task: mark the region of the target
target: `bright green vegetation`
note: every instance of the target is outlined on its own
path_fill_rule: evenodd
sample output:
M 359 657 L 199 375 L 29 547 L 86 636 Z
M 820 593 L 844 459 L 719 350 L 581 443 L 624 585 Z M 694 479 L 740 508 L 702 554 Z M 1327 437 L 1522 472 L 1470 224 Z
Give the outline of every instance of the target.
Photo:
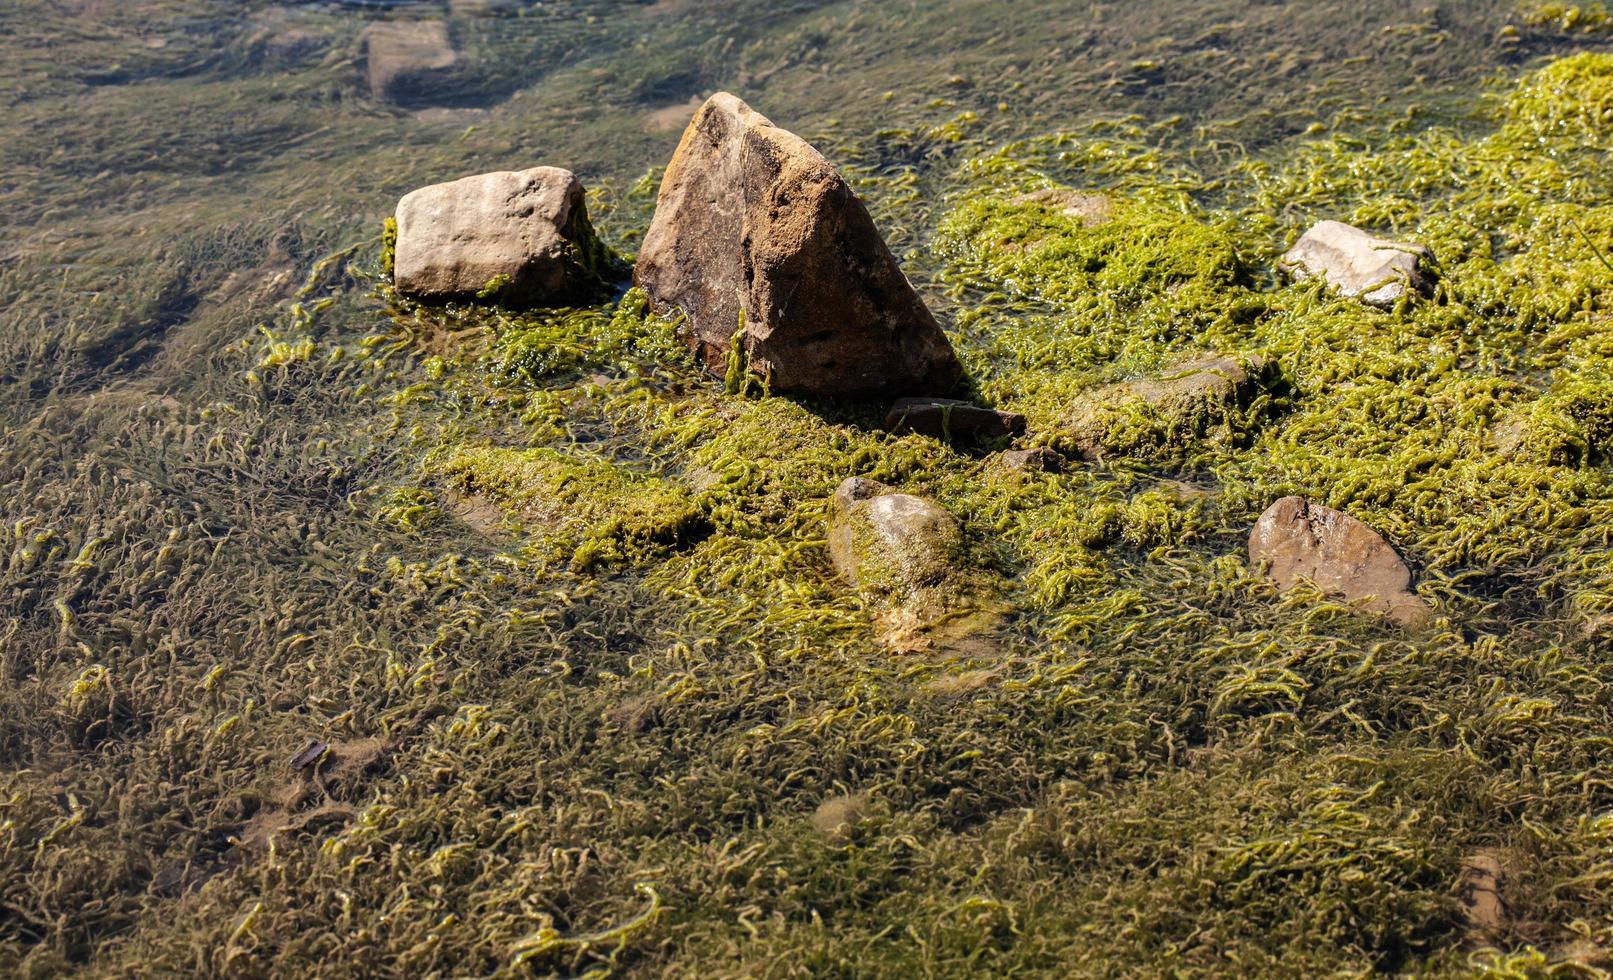
M 81 264 L 43 233 L 0 260 L 0 477 L 10 489 L 0 517 L 0 973 L 25 976 L 732 975 L 1587 975 L 1613 951 L 1613 638 L 1613 180 L 1613 55 L 1563 56 L 1473 100 L 1471 74 L 1419 106 L 1368 103 L 1416 70 L 1477 63 L 1509 3 L 1446 28 L 1433 16 L 1383 31 L 1370 4 L 1236 5 L 1246 24 L 1203 39 L 1199 5 L 1162 5 L 1158 36 L 1134 43 L 1104 19 L 1054 24 L 1045 6 L 956 3 L 934 13 L 959 76 L 883 91 L 874 68 L 805 87 L 824 59 L 858 67 L 897 59 L 912 12 L 833 5 L 676 55 L 636 20 L 600 28 L 626 51 L 545 80 L 559 106 L 604 66 L 614 101 L 560 122 L 511 102 L 463 133 L 364 105 L 342 54 L 310 54 L 306 73 L 210 75 L 196 35 L 129 55 L 113 32 L 86 42 L 145 81 L 79 99 L 30 52 L 3 70 L 18 127 L 56 112 L 66 155 L 145 103 L 155 121 L 80 174 L 14 139 L 0 161 L 34 182 L 10 221 L 79 221 L 97 249 Z M 649 155 L 650 137 L 619 139 L 692 60 L 699 84 L 752 82 L 770 116 L 824 138 L 948 322 L 982 399 L 1029 416 L 1033 441 L 1055 442 L 1080 394 L 1210 352 L 1271 359 L 1268 394 L 1233 417 L 1119 441 L 1105 465 L 1011 475 L 977 454 L 874 426 L 885 406 L 802 405 L 704 375 L 636 292 L 592 308 L 521 313 L 486 304 L 421 308 L 389 294 L 381 214 L 392 191 L 563 144 L 577 165 Z M 956 620 L 900 635 L 831 571 L 825 539 L 830 493 L 850 475 L 933 497 L 962 520 L 969 603 Z M 1246 564 L 1243 541 L 1256 514 L 1284 493 L 1304 493 L 1373 523 L 1409 558 L 1440 620 L 1411 635 L 1307 591 L 1279 596 Z M 1273 260 L 1311 222 L 1325 217 L 1428 243 L 1440 260 L 1434 296 L 1382 313 L 1273 276 Z M 1240 91 L 1219 124 L 1182 100 L 1231 66 L 1305 80 L 1310 48 L 1264 62 L 1273 19 L 1337 20 L 1364 58 L 1294 92 Z M 240 187 L 212 188 L 202 144 L 172 141 L 166 84 L 185 85 L 190 116 L 226 126 L 242 105 L 269 106 L 240 146 L 253 199 L 285 201 L 298 217 L 241 213 Z M 1470 940 L 1456 893 L 1466 857 L 1499 854 L 1510 924 Z M 589 202 L 605 243 L 630 249 L 651 200 L 636 163 Z M 486 34 L 484 78 L 526 84 L 511 37 L 477 21 L 455 27 L 467 47 Z M 1106 195 L 1114 210 L 1093 225 L 1024 197 L 1052 187 Z M 993 48 L 997 34 L 1086 42 L 1114 62 Z M 1144 114 L 1095 122 L 1045 113 L 1103 93 Z M 812 826 L 820 802 L 865 800 L 861 820 L 834 836 Z M 292 137 L 329 163 L 310 181 L 274 148 Z M 331 744 L 311 774 L 286 766 L 312 737 Z M 552 34 L 560 46 L 591 35 L 580 17 Z M 838 127 L 801 107 L 815 100 L 845 111 Z
M 1604 3 L 1570 4 L 1552 3 L 1524 3 L 1519 6 L 1525 22 L 1532 27 L 1549 27 L 1571 32 L 1576 31 L 1591 34 L 1613 30 L 1613 17 Z

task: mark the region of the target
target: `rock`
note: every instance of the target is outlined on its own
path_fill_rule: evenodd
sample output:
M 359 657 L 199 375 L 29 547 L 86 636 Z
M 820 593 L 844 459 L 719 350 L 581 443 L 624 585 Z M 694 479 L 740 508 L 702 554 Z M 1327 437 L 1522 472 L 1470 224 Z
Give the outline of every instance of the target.
M 1283 591 L 1307 579 L 1328 593 L 1353 601 L 1363 601 L 1363 608 L 1409 627 L 1423 623 L 1433 615 L 1429 605 L 1410 589 L 1411 575 L 1405 563 L 1390 545 L 1370 526 L 1338 511 L 1294 495 L 1277 500 L 1260 516 L 1251 533 L 1248 545 L 1251 564 L 1267 563 L 1267 573 Z
M 1026 421 L 1023 415 L 984 408 L 962 400 L 942 398 L 906 398 L 897 400 L 887 414 L 884 423 L 886 429 L 896 433 L 914 432 L 940 439 L 955 440 L 971 440 L 1007 437 L 1023 433 Z
M 1062 455 L 1048 448 L 1030 448 L 1004 451 L 996 455 L 994 465 L 999 471 L 1013 473 L 1045 472 L 1056 473 L 1062 470 L 1067 462 Z
M 841 484 L 834 497 L 834 512 L 829 529 L 829 546 L 836 569 L 847 581 L 866 593 L 898 603 L 917 598 L 922 591 L 941 585 L 952 572 L 963 545 L 961 528 L 955 518 L 940 506 L 925 498 L 894 492 L 870 480 L 852 477 Z
M 653 222 L 644 239 L 634 277 L 661 313 L 678 307 L 686 314 L 689 343 L 709 369 L 725 374 L 736 342 L 751 371 L 769 379 L 771 391 L 817 397 L 853 397 L 951 391 L 963 371 L 945 335 L 902 273 L 863 205 L 827 160 L 804 140 L 779 128 L 732 95 L 720 93 L 707 100 L 689 124 L 663 178 Z
M 1495 852 L 1486 850 L 1474 853 L 1463 859 L 1458 890 L 1468 927 L 1469 941 L 1478 944 L 1483 944 L 1500 937 L 1505 931 L 1511 917 L 1501 894 L 1507 876 L 1500 856 Z
M 1281 267 L 1296 278 L 1323 277 L 1344 296 L 1357 298 L 1370 305 L 1387 308 L 1409 293 L 1425 292 L 1428 283 L 1421 269 L 1422 261 L 1432 259 L 1432 252 L 1425 246 L 1379 239 L 1355 227 L 1336 221 L 1324 221 L 1314 226 L 1283 256 Z
M 1069 188 L 1053 187 L 1027 194 L 1019 199 L 1024 202 L 1036 204 L 1059 211 L 1067 217 L 1080 221 L 1084 227 L 1094 227 L 1105 223 L 1111 219 L 1114 209 L 1114 202 L 1108 196 L 1080 192 Z
M 624 700 L 605 713 L 605 720 L 623 732 L 632 735 L 641 735 L 651 730 L 659 724 L 661 707 L 658 699 L 650 695 L 635 695 Z
M 1265 385 L 1269 364 L 1260 356 L 1242 359 L 1221 355 L 1180 362 L 1158 377 L 1142 378 L 1100 388 L 1079 398 L 1068 417 L 1066 440 L 1083 458 L 1095 459 L 1132 450 L 1152 448 L 1176 440 L 1203 436 L 1233 411 L 1248 404 Z
M 518 172 L 494 172 L 422 188 L 405 196 L 398 204 L 394 279 L 400 293 L 428 300 L 467 299 L 481 294 L 514 305 L 558 302 L 583 294 L 595 286 L 608 259 L 588 220 L 582 184 L 568 171 L 546 166 Z
M 383 21 L 370 24 L 361 35 L 365 56 L 367 76 L 372 95 L 377 99 L 402 104 L 418 104 L 428 101 L 456 79 L 460 58 L 450 41 L 445 21 Z
M 698 96 L 693 96 L 687 102 L 664 105 L 646 112 L 643 118 L 643 128 L 649 133 L 667 133 L 684 129 L 702 104 Z
M 868 804 L 867 794 L 859 793 L 834 796 L 824 800 L 815 810 L 811 818 L 812 825 L 822 835 L 834 842 L 844 842 L 849 840 L 857 825 L 865 815 Z

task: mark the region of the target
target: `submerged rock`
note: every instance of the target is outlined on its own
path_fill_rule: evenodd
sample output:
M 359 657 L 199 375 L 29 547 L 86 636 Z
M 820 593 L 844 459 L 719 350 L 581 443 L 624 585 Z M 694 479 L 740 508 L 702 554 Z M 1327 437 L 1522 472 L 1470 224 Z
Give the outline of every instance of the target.
M 1364 610 L 1386 616 L 1404 626 L 1415 626 L 1429 619 L 1433 612 L 1426 602 L 1412 591 L 1410 570 L 1392 546 L 1373 528 L 1341 512 L 1295 495 L 1278 500 L 1261 515 L 1251 532 L 1248 544 L 1251 565 L 1267 564 L 1267 573 L 1283 591 L 1307 579 L 1328 593 L 1352 601 L 1362 601 Z
M 1085 227 L 1095 227 L 1111 220 L 1115 207 L 1113 200 L 1105 195 L 1086 193 L 1063 187 L 1052 187 L 1024 195 L 1020 200 L 1058 211 L 1065 216 L 1078 221 Z
M 811 818 L 811 824 L 817 831 L 832 842 L 843 843 L 849 840 L 866 813 L 869 801 L 866 793 L 838 795 L 825 799 L 815 810 Z
M 460 65 L 460 56 L 450 41 L 446 22 L 437 21 L 383 21 L 370 24 L 360 36 L 365 54 L 367 79 L 373 96 L 380 100 L 403 104 L 416 104 L 425 102 L 456 78 Z
M 899 604 L 919 596 L 923 591 L 941 585 L 953 571 L 963 546 L 961 527 L 951 514 L 929 499 L 891 491 L 876 482 L 853 477 L 843 482 L 834 495 L 829 541 L 831 556 L 838 572 L 861 591 Z
M 1007 450 L 997 454 L 993 462 L 994 467 L 1001 472 L 1012 473 L 1029 473 L 1036 472 L 1057 473 L 1063 469 L 1067 461 L 1062 455 L 1053 450 L 1043 447 L 1025 449 Z
M 562 301 L 595 286 L 606 257 L 587 217 L 583 186 L 571 172 L 550 166 L 515 172 L 494 172 L 422 188 L 405 196 L 398 204 L 394 280 L 399 292 L 422 299 L 440 300 L 481 296 L 512 304 L 537 304 Z
M 944 398 L 904 398 L 897 401 L 887 413 L 884 423 L 886 429 L 897 433 L 914 432 L 940 439 L 958 439 L 965 440 L 998 438 L 1016 435 L 1024 431 L 1026 423 L 1024 415 L 985 408 L 966 401 Z
M 735 347 L 752 372 L 767 378 L 773 392 L 822 397 L 850 397 L 952 390 L 962 369 L 945 335 L 901 271 L 862 203 L 828 161 L 807 142 L 775 125 L 734 96 L 722 92 L 705 102 L 688 126 L 663 179 L 652 224 L 645 237 L 634 276 L 659 310 L 681 309 L 688 317 L 689 342 L 708 369 L 725 373 Z
M 1161 447 L 1169 443 L 1213 434 L 1212 429 L 1224 424 L 1233 412 L 1244 407 L 1265 387 L 1270 365 L 1260 356 L 1243 359 L 1220 355 L 1180 362 L 1157 377 L 1142 378 L 1103 387 L 1079 397 L 1067 418 L 1065 439 L 1081 456 L 1092 459 Z
M 1427 246 L 1379 239 L 1360 229 L 1337 221 L 1323 221 L 1311 228 L 1283 257 L 1281 267 L 1296 278 L 1322 277 L 1343 295 L 1379 307 L 1390 307 L 1409 292 L 1424 292 L 1428 284 L 1421 267 L 1423 262 L 1433 257 Z

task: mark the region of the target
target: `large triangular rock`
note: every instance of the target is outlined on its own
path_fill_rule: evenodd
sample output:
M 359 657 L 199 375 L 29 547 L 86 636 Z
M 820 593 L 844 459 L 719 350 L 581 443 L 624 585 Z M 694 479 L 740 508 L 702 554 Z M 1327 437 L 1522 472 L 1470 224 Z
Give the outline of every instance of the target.
M 901 271 L 864 206 L 828 161 L 804 140 L 777 127 L 733 95 L 720 93 L 704 103 L 689 125 L 662 181 L 655 215 L 635 268 L 635 280 L 659 310 L 681 309 L 687 316 L 690 343 L 701 360 L 714 371 L 725 372 L 736 337 L 752 371 L 767 378 L 774 392 L 830 397 L 945 393 L 960 381 L 961 367 L 945 335 Z

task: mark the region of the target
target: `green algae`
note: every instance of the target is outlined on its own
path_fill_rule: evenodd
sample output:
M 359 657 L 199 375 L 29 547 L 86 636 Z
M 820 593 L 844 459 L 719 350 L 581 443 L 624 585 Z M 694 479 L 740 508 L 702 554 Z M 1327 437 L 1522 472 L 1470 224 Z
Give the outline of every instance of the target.
M 85 361 L 30 321 L 0 337 L 30 399 L 6 397 L 0 467 L 17 501 L 1 526 L 0 968 L 27 974 L 916 975 L 1587 974 L 1609 944 L 1606 638 L 1582 627 L 1611 608 L 1601 370 L 1607 359 L 1605 125 L 1588 112 L 1608 74 L 1605 58 L 1575 58 L 1530 77 L 1469 124 L 1356 133 L 1348 124 L 1227 169 L 1137 121 L 999 148 L 995 115 L 867 148 L 852 163 L 912 152 L 925 170 L 869 166 L 861 185 L 918 277 L 955 298 L 956 337 L 981 389 L 1048 431 L 1069 397 L 1206 348 L 1268 353 L 1295 383 L 1294 402 L 1244 440 L 1012 478 L 936 440 L 878 432 L 874 411 L 726 395 L 633 300 L 553 313 L 366 305 L 385 261 L 368 252 L 321 275 L 304 310 L 257 334 L 265 303 L 242 296 L 166 355 L 176 366 L 209 335 L 237 341 L 184 404 L 143 386 L 86 390 Z M 869 605 L 831 575 L 824 539 L 829 493 L 852 474 L 933 496 L 964 519 L 968 545 L 1015 610 L 984 651 L 884 649 Z M 1249 520 L 1275 495 L 1298 489 L 1380 526 L 1416 565 L 1449 624 L 1412 639 L 1312 592 L 1276 596 L 1239 557 Z M 1158 264 L 1135 265 L 1047 215 L 1045 221 L 1116 283 L 1114 305 L 1096 305 L 1017 253 L 928 233 L 974 197 L 1016 208 L 1004 160 L 1037 186 L 1096 188 L 1133 202 Z M 1318 217 L 1344 217 L 1434 244 L 1445 275 L 1434 299 L 1383 314 L 1264 277 L 1274 255 Z M 1490 949 L 1469 950 L 1455 889 L 1463 857 L 1482 847 L 1508 854 L 1513 921 Z M 870 801 L 847 841 L 827 841 L 810 823 L 821 801 L 855 793 Z M 160 276 L 136 276 L 112 323 L 140 326 L 162 310 Z M 737 48 L 764 68 L 833 42 L 811 23 L 777 51 Z M 284 765 L 314 734 L 337 746 L 306 779 Z M 456 487 L 510 518 L 498 536 L 454 504 Z M 473 137 L 461 158 L 431 157 L 433 179 L 489 150 Z M 268 259 L 272 233 L 248 227 L 241 256 Z M 1195 288 L 1180 270 L 1229 275 L 1227 289 Z M 1429 45 L 1428 33 L 1373 34 L 1373 43 Z M 654 719 L 624 727 L 622 705 L 647 703 Z M 677 517 L 697 511 L 710 528 L 683 537 Z M 78 324 L 99 330 L 105 300 L 94 300 Z M 356 227 L 298 256 L 368 237 Z

